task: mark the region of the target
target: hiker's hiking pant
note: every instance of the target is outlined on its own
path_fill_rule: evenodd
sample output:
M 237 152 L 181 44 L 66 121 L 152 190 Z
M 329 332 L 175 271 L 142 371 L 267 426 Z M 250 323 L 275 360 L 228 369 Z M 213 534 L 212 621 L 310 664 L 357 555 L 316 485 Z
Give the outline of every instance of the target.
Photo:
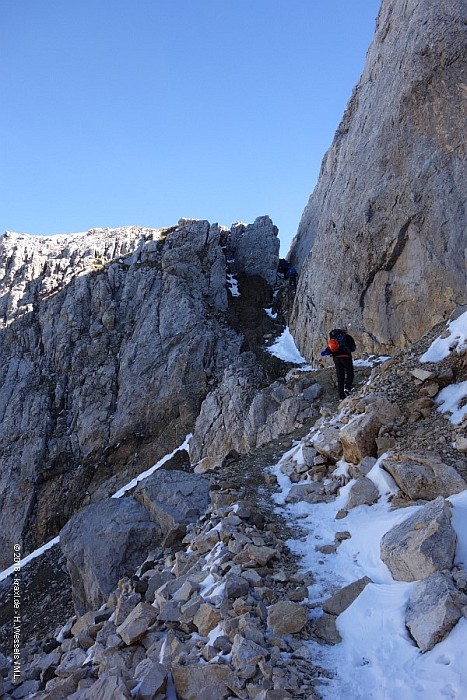
M 351 391 L 354 377 L 353 363 L 352 358 L 347 356 L 348 357 L 335 357 L 333 358 L 335 365 L 337 377 L 337 382 L 339 398 L 341 399 L 345 398 L 345 389 L 349 392 Z

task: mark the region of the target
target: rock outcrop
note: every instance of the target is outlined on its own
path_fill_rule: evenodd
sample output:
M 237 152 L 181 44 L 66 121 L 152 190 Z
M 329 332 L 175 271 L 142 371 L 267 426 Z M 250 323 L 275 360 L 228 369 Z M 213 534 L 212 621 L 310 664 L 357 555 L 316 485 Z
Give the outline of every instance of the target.
M 336 326 L 350 322 L 360 348 L 373 352 L 387 352 L 416 340 L 466 298 L 466 270 L 465 266 L 467 177 L 465 168 L 466 36 L 467 7 L 463 0 L 448 0 L 442 3 L 431 0 L 383 0 L 364 72 L 354 90 L 332 144 L 323 161 L 318 183 L 305 209 L 291 251 L 291 259 L 301 272 L 290 326 L 301 350 L 308 359 L 321 349 L 323 335 Z
M 266 285 L 275 273 L 279 245 L 277 230 L 268 217 L 260 217 L 251 226 L 235 225 L 231 232 L 207 221 L 181 220 L 178 226 L 163 230 L 135 227 L 120 229 L 95 229 L 86 233 L 48 238 L 7 233 L 0 240 L 0 442 L 3 448 L 0 475 L 0 566 L 10 564 L 13 543 L 22 542 L 25 553 L 57 533 L 75 511 L 85 503 L 105 497 L 180 444 L 193 428 L 203 398 L 216 386 L 228 364 L 241 352 L 243 337 L 229 323 L 228 258 L 238 275 L 260 275 Z

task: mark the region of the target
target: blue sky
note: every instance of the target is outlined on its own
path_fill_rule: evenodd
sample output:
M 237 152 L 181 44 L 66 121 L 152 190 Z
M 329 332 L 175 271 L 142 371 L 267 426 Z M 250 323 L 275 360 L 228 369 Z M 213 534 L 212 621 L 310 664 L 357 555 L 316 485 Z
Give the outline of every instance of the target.
M 234 220 L 251 221 L 268 213 L 279 228 L 283 255 L 287 250 L 317 177 L 322 158 L 330 144 L 352 90 L 361 73 L 381 1 L 375 0 L 115 0 L 1 0 L 0 124 L 1 154 L 0 187 L 0 232 L 8 230 L 47 235 L 134 224 L 153 227 L 171 226 L 181 217 L 203 218 L 229 226 Z

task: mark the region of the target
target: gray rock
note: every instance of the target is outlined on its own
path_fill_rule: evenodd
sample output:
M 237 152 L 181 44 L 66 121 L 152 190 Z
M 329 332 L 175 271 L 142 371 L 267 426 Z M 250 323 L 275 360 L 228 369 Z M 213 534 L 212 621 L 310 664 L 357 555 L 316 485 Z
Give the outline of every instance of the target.
M 366 576 L 342 588 L 323 602 L 322 607 L 325 612 L 333 615 L 338 616 L 352 604 L 368 584 L 372 582 L 371 579 Z
M 82 614 L 88 610 L 99 608 L 114 588 L 121 577 L 125 575 L 131 575 L 150 549 L 160 542 L 161 534 L 159 526 L 151 521 L 146 510 L 132 498 L 108 499 L 99 504 L 92 504 L 73 516 L 60 533 L 60 545 L 67 559 L 67 566 L 71 577 L 74 606 L 78 614 Z
M 247 595 L 249 590 L 249 583 L 244 577 L 233 574 L 228 574 L 225 578 L 225 594 L 227 598 L 233 599 Z
M 242 635 L 236 634 L 234 638 L 232 649 L 232 663 L 239 677 L 248 679 L 253 677 L 256 673 L 257 667 L 260 662 L 265 659 L 268 653 L 266 649 L 253 641 L 245 639 Z
M 406 611 L 406 625 L 411 635 L 415 640 L 419 648 L 423 651 L 427 651 L 431 649 L 447 635 L 462 616 L 462 607 L 467 604 L 467 596 L 459 592 L 453 583 L 451 578 L 441 573 L 436 573 L 417 583 L 411 592 Z
M 431 500 L 440 495 L 446 497 L 462 491 L 467 488 L 467 484 L 454 468 L 444 463 L 434 455 L 414 452 L 404 452 L 387 455 L 389 456 L 381 461 L 383 468 L 390 473 L 403 494 L 414 500 L 419 499 Z
M 279 231 L 268 216 L 257 217 L 253 224 L 246 225 L 239 223 L 232 225 L 229 246 L 235 262 L 236 271 L 248 275 L 258 275 L 264 278 L 271 285 L 275 284 L 280 243 L 277 235 Z
M 420 510 L 386 533 L 381 540 L 381 559 L 388 567 L 394 579 L 401 581 L 413 581 L 426 578 L 432 574 L 452 567 L 456 544 L 456 534 L 451 525 L 451 515 L 449 505 L 442 497 L 438 498 L 422 507 Z
M 135 670 L 135 677 L 139 682 L 138 696 L 139 700 L 153 700 L 159 693 L 165 693 L 167 684 L 167 670 L 162 664 L 155 662 L 150 659 L 146 659 L 139 663 Z
M 312 440 L 313 446 L 320 454 L 335 463 L 342 457 L 343 452 L 341 443 L 339 439 L 339 429 L 329 426 L 320 430 L 318 434 L 314 436 Z
M 346 507 L 349 510 L 364 504 L 369 505 L 376 503 L 379 497 L 379 493 L 378 489 L 372 481 L 366 477 L 360 477 L 352 486 L 349 493 L 349 498 Z
M 178 528 L 184 535 L 185 526 L 190 523 L 196 521 L 206 510 L 209 504 L 209 481 L 200 475 L 175 470 L 169 471 L 159 469 L 138 485 L 134 492 L 134 498 L 140 502 L 149 513 L 152 520 L 158 524 L 164 535 Z
M 58 532 L 70 515 L 86 503 L 108 496 L 178 446 L 183 436 L 192 431 L 202 401 L 219 380 L 228 364 L 239 355 L 243 339 L 227 322 L 226 260 L 223 248 L 228 232 L 205 221 L 183 221 L 170 229 L 125 228 L 117 229 L 96 229 L 80 235 L 43 237 L 8 233 L 0 238 L 0 329 L 3 337 L 0 349 L 0 441 L 5 444 L 0 471 L 0 566 L 7 566 L 12 545 L 22 541 L 24 555 Z M 247 260 L 249 241 L 254 240 L 254 255 L 262 263 L 256 272 L 270 278 L 276 269 L 274 253 L 279 244 L 274 226 L 265 217 L 238 234 L 238 266 L 250 275 L 256 264 Z
M 315 383 L 305 389 L 302 394 L 305 401 L 311 403 L 315 401 L 322 396 L 324 389 L 319 383 Z
M 86 653 L 83 649 L 77 648 L 67 652 L 61 657 L 60 662 L 55 671 L 56 677 L 65 678 L 71 675 L 82 666 L 86 658 Z
M 79 692 L 79 697 L 75 700 L 95 700 L 99 697 L 99 700 L 131 700 L 131 694 L 121 677 L 114 675 L 110 675 L 110 673 L 103 675 L 91 686 L 87 689 Z
M 459 251 L 465 249 L 465 211 L 467 187 L 463 135 L 465 131 L 463 97 L 458 87 L 465 71 L 465 2 L 457 0 L 442 5 L 426 0 L 411 4 L 399 0 L 383 0 L 362 76 L 355 87 L 333 141 L 324 158 L 317 184 L 305 209 L 291 251 L 291 259 L 301 272 L 290 325 L 296 341 L 305 357 L 315 357 L 322 348 L 322 338 L 337 322 L 351 322 L 361 350 L 382 354 L 420 338 L 459 303 L 465 301 L 466 273 Z
M 357 465 L 350 464 L 349 469 L 349 473 L 352 478 L 358 478 L 367 475 L 371 470 L 376 462 L 376 458 L 369 456 L 365 456 Z
M 136 640 L 140 638 L 154 622 L 157 618 L 158 612 L 151 604 L 144 602 L 140 602 L 132 611 L 121 625 L 117 627 L 116 632 L 123 640 L 127 645 L 131 645 Z

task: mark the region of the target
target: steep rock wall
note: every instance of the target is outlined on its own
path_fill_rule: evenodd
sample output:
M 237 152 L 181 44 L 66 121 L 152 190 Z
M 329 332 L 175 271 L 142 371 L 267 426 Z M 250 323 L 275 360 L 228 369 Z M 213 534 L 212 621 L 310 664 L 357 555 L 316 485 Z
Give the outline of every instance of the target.
M 378 352 L 390 351 L 418 338 L 466 298 L 466 256 L 467 240 L 465 214 L 467 191 L 466 156 L 467 111 L 466 36 L 467 4 L 462 0 L 383 0 L 373 41 L 369 49 L 364 72 L 351 97 L 332 144 L 323 161 L 318 183 L 305 209 L 290 254 L 301 273 L 291 323 L 299 347 L 309 358 L 316 353 L 330 327 L 350 322 L 361 348 Z
M 202 400 L 217 383 L 231 360 L 239 354 L 243 338 L 228 323 L 225 250 L 229 231 L 206 221 L 181 220 L 178 226 L 164 230 L 135 228 L 91 230 L 87 233 L 46 238 L 6 233 L 0 241 L 0 566 L 10 563 L 13 543 L 22 542 L 26 552 L 57 533 L 77 507 L 111 493 L 134 474 L 143 470 L 183 441 L 185 434 L 192 430 Z M 274 248 L 278 252 L 277 230 L 267 216 L 257 220 L 257 249 L 264 247 L 268 265 Z M 249 273 L 248 267 L 236 266 L 244 275 Z

